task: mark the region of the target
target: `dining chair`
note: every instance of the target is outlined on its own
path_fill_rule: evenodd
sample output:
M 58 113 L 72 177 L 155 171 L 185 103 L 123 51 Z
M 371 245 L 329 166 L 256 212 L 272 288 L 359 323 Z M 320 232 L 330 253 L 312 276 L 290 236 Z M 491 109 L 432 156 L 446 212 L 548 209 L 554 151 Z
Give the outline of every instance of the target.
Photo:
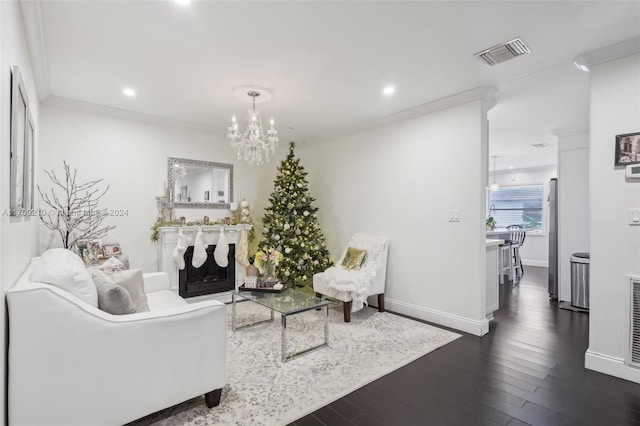
M 519 250 L 522 246 L 525 240 L 526 236 L 526 232 L 521 225 L 510 225 L 505 228 L 510 232 L 511 245 L 513 252 L 513 266 L 516 274 L 516 278 L 520 278 L 524 273 L 521 256 Z

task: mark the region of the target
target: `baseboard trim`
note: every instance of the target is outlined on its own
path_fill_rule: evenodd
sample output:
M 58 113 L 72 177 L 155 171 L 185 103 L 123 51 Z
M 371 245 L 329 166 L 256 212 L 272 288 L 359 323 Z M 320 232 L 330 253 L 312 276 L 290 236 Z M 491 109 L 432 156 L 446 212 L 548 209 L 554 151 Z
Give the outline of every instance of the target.
M 522 259 L 522 264 L 526 266 L 543 267 L 548 267 L 548 261 L 534 260 L 532 260 Z
M 489 319 L 486 318 L 480 321 L 416 305 L 393 299 L 385 298 L 385 304 L 387 309 L 394 312 L 420 319 L 475 335 L 482 336 L 489 332 Z
M 623 379 L 640 384 L 640 369 L 631 367 L 625 364 L 624 359 L 594 352 L 588 349 L 585 354 L 585 368 Z

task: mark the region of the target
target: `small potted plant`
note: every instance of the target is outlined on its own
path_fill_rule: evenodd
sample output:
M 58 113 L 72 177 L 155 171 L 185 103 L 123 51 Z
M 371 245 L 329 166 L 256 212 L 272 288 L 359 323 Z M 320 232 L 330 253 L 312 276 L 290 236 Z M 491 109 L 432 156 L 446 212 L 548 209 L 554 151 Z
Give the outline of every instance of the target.
M 489 230 L 494 230 L 496 229 L 496 225 L 497 223 L 492 216 L 488 216 L 486 220 L 486 229 Z

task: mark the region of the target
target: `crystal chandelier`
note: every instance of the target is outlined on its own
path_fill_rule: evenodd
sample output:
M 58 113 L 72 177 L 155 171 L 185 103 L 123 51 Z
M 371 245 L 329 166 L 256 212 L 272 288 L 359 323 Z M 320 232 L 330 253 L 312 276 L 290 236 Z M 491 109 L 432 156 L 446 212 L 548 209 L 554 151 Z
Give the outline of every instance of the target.
M 231 145 L 238 155 L 238 159 L 243 159 L 251 165 L 262 164 L 264 158 L 268 162 L 270 153 L 273 154 L 278 144 L 278 133 L 274 127 L 274 121 L 271 117 L 270 124 L 270 129 L 264 132 L 259 113 L 255 108 L 256 97 L 260 96 L 260 92 L 256 90 L 251 90 L 246 93 L 252 98 L 253 109 L 248 111 L 249 116 L 247 126 L 245 132 L 240 132 L 235 114 L 232 116 L 232 124 L 228 129 L 227 137 L 231 140 Z

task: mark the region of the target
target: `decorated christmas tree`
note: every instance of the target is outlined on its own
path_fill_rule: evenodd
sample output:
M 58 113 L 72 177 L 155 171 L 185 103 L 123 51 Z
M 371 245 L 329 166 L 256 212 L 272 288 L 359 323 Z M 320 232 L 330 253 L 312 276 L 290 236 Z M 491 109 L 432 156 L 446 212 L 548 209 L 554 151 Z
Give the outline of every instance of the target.
M 275 249 L 283 254 L 283 258 L 277 268 L 277 274 L 281 281 L 289 283 L 308 281 L 315 273 L 323 271 L 332 265 L 322 232 L 319 225 L 316 213 L 318 209 L 312 205 L 315 199 L 310 196 L 305 171 L 299 160 L 294 157 L 295 144 L 291 141 L 289 154 L 278 168 L 276 179 L 274 183 L 274 190 L 269 199 L 263 220 L 263 235 L 264 239 L 259 247 L 265 252 L 270 249 Z

